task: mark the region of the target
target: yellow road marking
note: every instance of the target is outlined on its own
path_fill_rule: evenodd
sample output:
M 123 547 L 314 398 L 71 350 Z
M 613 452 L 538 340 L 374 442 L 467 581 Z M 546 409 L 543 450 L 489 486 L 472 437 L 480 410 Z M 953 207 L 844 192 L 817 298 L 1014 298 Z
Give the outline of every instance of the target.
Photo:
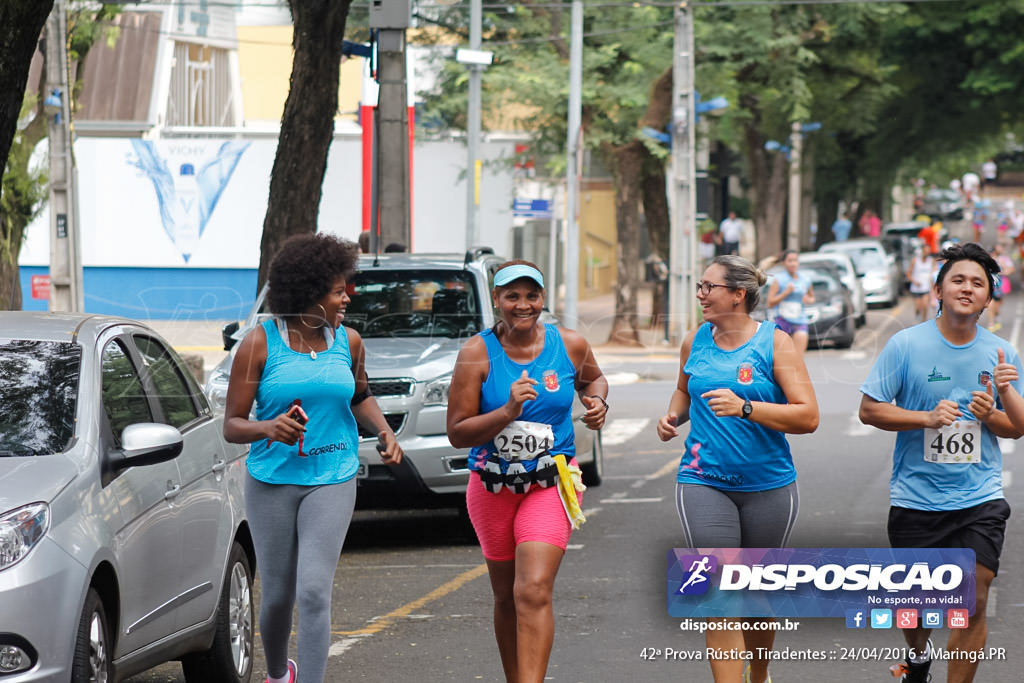
M 425 605 L 449 594 L 460 588 L 467 583 L 487 573 L 487 564 L 481 564 L 461 574 L 427 594 L 402 606 L 383 616 L 376 619 L 369 625 L 363 628 L 351 631 L 334 631 L 332 635 L 343 636 L 363 636 L 376 634 Z

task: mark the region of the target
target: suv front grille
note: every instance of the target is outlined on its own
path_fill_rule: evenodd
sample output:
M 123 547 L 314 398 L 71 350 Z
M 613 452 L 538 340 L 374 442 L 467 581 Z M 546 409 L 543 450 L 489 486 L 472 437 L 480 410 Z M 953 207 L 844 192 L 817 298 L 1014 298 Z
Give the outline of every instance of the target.
M 386 421 L 389 426 L 397 436 L 404 424 L 406 413 L 389 413 L 384 415 Z M 362 439 L 369 439 L 376 438 L 377 434 L 366 428 L 362 424 L 358 424 L 359 436 Z
M 370 379 L 368 383 L 371 393 L 375 396 L 408 396 L 412 394 L 413 390 L 413 381 L 408 379 L 396 379 L 374 380 Z

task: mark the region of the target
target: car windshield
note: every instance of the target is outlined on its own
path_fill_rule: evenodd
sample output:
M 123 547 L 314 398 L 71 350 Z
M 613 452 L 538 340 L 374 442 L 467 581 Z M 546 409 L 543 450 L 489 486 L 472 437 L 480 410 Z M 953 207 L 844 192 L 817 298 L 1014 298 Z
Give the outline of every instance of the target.
M 886 263 L 881 253 L 877 248 L 871 247 L 860 247 L 852 246 L 842 250 L 852 259 L 856 270 L 860 273 L 865 273 L 872 270 L 886 269 Z
M 470 336 L 480 331 L 482 319 L 471 273 L 459 270 L 398 270 L 376 271 L 369 269 L 356 274 L 354 281 L 354 293 L 346 311 L 345 324 L 357 330 L 364 338 L 387 337 L 437 337 L 460 338 Z
M 77 344 L 42 341 L 8 340 L 0 342 L 0 402 L 0 457 L 52 454 L 61 452 L 67 448 L 74 434 L 81 359 L 81 349 Z

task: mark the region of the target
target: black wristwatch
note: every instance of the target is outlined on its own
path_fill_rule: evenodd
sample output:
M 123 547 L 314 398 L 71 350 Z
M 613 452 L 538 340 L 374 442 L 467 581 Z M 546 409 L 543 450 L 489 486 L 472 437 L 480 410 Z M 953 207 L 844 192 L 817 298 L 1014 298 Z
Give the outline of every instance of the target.
M 741 411 L 741 415 L 742 419 L 749 419 L 752 412 L 752 405 L 750 400 L 745 400 L 742 407 Z

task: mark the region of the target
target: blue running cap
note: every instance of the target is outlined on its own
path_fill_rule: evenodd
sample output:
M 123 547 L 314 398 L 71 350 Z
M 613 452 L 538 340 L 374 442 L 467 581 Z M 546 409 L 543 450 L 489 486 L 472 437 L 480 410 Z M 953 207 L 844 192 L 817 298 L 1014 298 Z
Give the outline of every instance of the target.
M 543 276 L 537 269 L 527 265 L 521 264 L 514 264 L 501 269 L 495 274 L 494 281 L 494 285 L 499 286 L 505 286 L 516 280 L 524 277 L 535 281 L 543 290 L 544 286 Z

